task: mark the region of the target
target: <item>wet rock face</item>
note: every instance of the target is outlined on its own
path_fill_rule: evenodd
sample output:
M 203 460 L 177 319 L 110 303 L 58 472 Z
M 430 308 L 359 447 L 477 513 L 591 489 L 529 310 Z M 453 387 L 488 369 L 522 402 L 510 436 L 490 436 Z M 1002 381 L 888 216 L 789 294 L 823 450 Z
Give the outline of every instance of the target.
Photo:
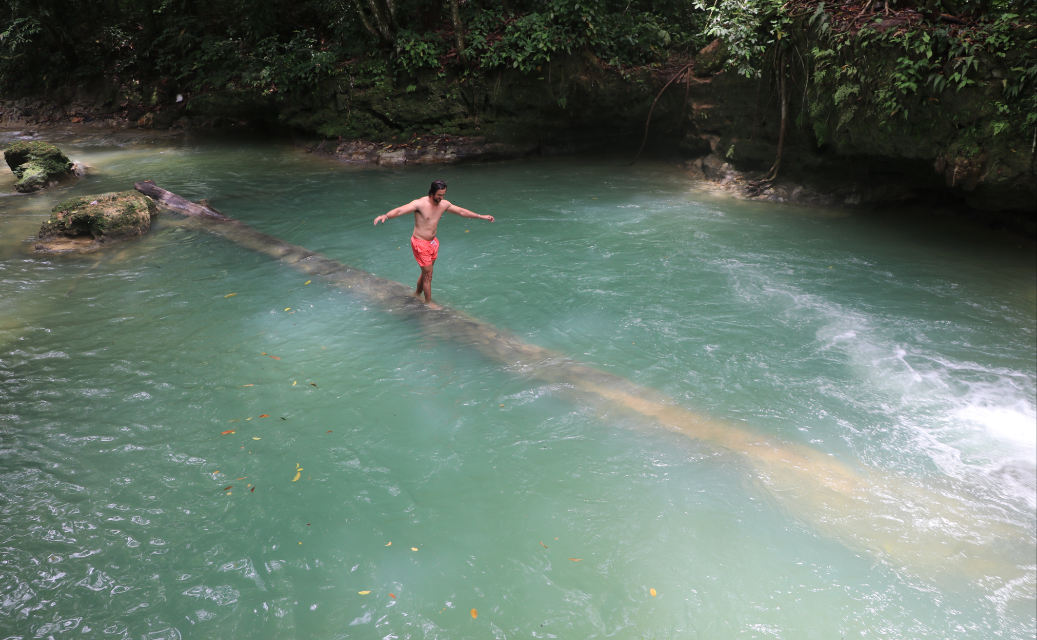
M 141 235 L 149 230 L 152 217 L 157 213 L 157 207 L 151 199 L 135 191 L 125 191 L 69 199 L 54 207 L 50 218 L 43 223 L 40 229 L 35 250 L 42 253 L 64 253 L 92 251 L 112 242 Z
M 456 136 L 452 138 L 421 139 L 408 143 L 393 144 L 389 143 L 378 143 L 362 140 L 352 140 L 339 143 L 332 149 L 326 149 L 324 142 L 313 150 L 318 153 L 327 153 L 341 160 L 352 162 L 375 164 L 386 166 L 399 166 L 407 164 L 449 164 L 467 161 L 519 158 L 531 153 L 536 146 L 532 144 L 519 144 L 487 143 L 484 138 Z
M 33 142 L 18 142 L 11 145 L 4 151 L 5 160 L 18 180 L 14 189 L 23 193 L 38 191 L 48 186 L 50 182 L 73 174 L 73 163 L 56 147 L 48 143 L 35 141 Z

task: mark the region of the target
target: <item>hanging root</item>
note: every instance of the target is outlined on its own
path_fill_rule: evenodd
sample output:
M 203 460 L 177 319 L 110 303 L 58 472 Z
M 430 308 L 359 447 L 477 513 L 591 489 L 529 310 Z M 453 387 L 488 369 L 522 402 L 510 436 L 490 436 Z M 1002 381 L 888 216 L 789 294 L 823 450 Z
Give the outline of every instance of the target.
M 690 63 L 680 69 L 663 87 L 657 95 L 650 109 L 646 120 L 644 137 L 641 145 L 635 157 L 629 166 L 632 166 L 639 158 L 647 140 L 649 129 L 650 120 L 655 107 L 658 101 L 667 88 L 675 81 L 686 75 L 686 82 L 690 83 L 691 68 L 694 63 Z
M 777 178 L 780 169 L 787 128 L 788 98 L 787 75 L 787 57 L 786 53 L 783 49 L 779 55 L 777 68 L 780 98 L 781 104 L 781 115 L 779 139 L 775 162 L 764 178 L 764 181 L 771 182 Z

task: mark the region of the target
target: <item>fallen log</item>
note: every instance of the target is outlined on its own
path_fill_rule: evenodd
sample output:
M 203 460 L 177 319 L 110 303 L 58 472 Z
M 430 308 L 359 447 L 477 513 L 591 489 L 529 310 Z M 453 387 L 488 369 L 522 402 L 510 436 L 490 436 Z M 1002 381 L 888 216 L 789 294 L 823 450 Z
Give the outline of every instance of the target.
M 430 307 L 413 295 L 410 287 L 343 264 L 261 232 L 210 207 L 188 201 L 149 182 L 136 182 L 135 187 L 164 206 L 187 215 L 202 229 L 279 260 L 311 276 L 318 276 L 341 289 L 361 295 L 390 312 L 407 314 L 417 319 L 428 333 L 465 344 L 520 375 L 554 385 L 557 392 L 570 393 L 579 401 L 650 418 L 651 422 L 725 452 L 739 455 L 756 472 L 754 486 L 800 521 L 856 550 L 863 550 L 926 579 L 942 575 L 1003 583 L 1031 574 L 1022 568 L 1032 563 L 1031 544 L 1020 557 L 1015 547 L 998 544 L 1000 540 L 1032 540 L 1032 534 L 1004 520 L 996 509 L 981 514 L 965 486 L 933 490 L 903 476 L 872 469 L 857 461 L 851 466 L 809 446 L 780 442 L 733 423 L 712 419 L 688 410 L 668 396 L 525 341 L 520 337 L 445 306 Z M 919 523 L 953 521 L 956 527 L 929 527 Z
M 134 183 L 135 189 L 167 207 L 177 210 L 187 215 L 197 217 L 205 217 L 217 220 L 227 221 L 228 217 L 211 207 L 199 205 L 158 187 L 152 180 Z

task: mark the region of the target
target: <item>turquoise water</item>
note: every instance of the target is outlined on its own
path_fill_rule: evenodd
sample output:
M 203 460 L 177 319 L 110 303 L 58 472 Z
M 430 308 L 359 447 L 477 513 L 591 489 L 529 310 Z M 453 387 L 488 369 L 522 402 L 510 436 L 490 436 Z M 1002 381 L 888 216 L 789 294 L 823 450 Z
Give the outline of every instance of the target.
M 282 142 L 244 137 L 170 137 L 57 131 L 47 136 L 93 169 L 82 181 L 34 196 L 0 196 L 0 637 L 255 638 L 1032 638 L 1035 634 L 1037 274 L 1034 246 L 947 218 L 910 219 L 898 212 L 847 215 L 832 210 L 732 201 L 694 188 L 684 174 L 664 164 L 592 157 L 392 170 L 343 165 L 307 155 Z M 448 199 L 498 221 L 444 219 L 433 287 L 436 300 L 568 357 L 664 394 L 691 411 L 791 446 L 804 446 L 872 477 L 897 478 L 890 493 L 872 498 L 893 511 L 902 487 L 923 487 L 962 506 L 916 505 L 904 527 L 908 552 L 884 554 L 878 544 L 784 500 L 737 450 L 687 438 L 640 414 L 589 400 L 564 382 L 545 382 L 519 368 L 505 366 L 423 324 L 163 213 L 148 236 L 98 255 L 34 257 L 29 241 L 53 204 L 68 196 L 127 189 L 143 178 L 329 258 L 411 286 L 417 276 L 405 218 L 374 228 L 373 217 L 424 193 L 433 178 L 449 181 Z M 931 535 L 982 541 L 997 552 L 938 567 L 913 560 Z

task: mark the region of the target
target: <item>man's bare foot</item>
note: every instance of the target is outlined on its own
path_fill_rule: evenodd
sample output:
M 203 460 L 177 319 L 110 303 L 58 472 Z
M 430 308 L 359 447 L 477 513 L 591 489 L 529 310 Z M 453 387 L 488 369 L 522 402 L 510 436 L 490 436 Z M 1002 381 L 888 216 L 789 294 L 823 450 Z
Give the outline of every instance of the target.
M 425 303 L 429 309 L 431 309 L 438 310 L 443 308 L 438 304 L 433 301 L 430 300 L 425 302 Z

